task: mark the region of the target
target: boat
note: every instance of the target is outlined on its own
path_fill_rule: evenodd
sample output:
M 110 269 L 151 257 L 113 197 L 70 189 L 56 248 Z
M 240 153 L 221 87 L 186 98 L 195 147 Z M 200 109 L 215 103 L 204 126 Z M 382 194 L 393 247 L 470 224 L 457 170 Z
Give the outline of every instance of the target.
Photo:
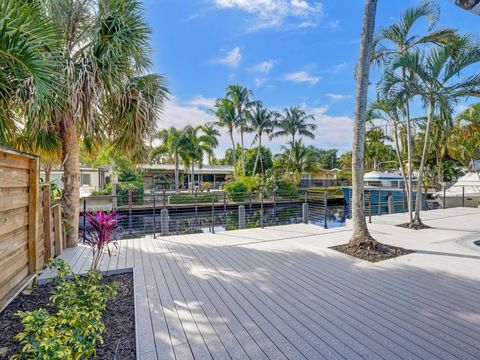
M 466 206 L 467 207 L 480 207 L 480 177 L 479 173 L 475 171 L 476 172 L 469 172 L 465 175 L 461 177 L 450 187 L 444 190 L 435 193 L 434 196 L 439 205 L 446 208 Z
M 373 171 L 364 174 L 364 192 L 365 210 L 367 214 L 376 215 L 405 212 L 408 210 L 407 194 L 405 181 L 400 171 L 389 171 L 385 172 Z M 342 187 L 344 194 L 347 213 L 350 213 L 350 207 L 352 191 L 350 187 Z M 415 188 L 417 184 L 417 179 L 412 177 L 412 187 Z M 412 201 L 414 207 L 416 192 L 412 191 Z M 391 199 L 389 205 L 389 198 Z

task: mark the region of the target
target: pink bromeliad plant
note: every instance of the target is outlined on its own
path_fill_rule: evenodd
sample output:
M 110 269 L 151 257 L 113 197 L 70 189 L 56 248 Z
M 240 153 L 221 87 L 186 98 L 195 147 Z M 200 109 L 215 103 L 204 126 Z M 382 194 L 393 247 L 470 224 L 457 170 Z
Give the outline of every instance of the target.
M 112 253 L 112 246 L 117 247 L 117 242 L 115 236 L 115 231 L 118 226 L 118 221 L 124 217 L 124 216 L 117 217 L 115 210 L 108 214 L 100 211 L 95 213 L 95 216 L 88 212 L 84 212 L 89 224 L 91 225 L 92 229 L 87 230 L 88 235 L 85 237 L 84 242 L 91 247 L 93 256 L 91 268 L 93 270 L 97 270 L 100 261 L 105 251 L 106 251 L 110 257 Z

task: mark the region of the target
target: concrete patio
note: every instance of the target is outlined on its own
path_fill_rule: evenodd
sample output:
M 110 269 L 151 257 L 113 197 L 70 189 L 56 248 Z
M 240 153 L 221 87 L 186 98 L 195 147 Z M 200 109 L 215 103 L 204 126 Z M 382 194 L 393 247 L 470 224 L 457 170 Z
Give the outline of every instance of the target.
M 375 264 L 367 263 L 329 249 L 333 245 L 345 243 L 351 231 L 349 227 L 326 230 L 313 225 L 293 225 L 218 233 L 122 240 L 119 249 L 112 258 L 104 257 L 101 270 L 113 272 L 126 268 L 134 268 L 137 333 L 137 353 L 139 359 L 434 359 L 480 359 L 480 247 L 473 246 L 473 239 L 480 239 L 480 209 L 456 208 L 424 212 L 423 219 L 433 229 L 414 231 L 392 226 L 407 220 L 405 214 L 374 217 L 370 228 L 375 238 L 385 243 L 413 249 L 416 253 Z M 90 264 L 89 250 L 83 245 L 62 253 L 76 272 L 86 271 Z M 41 274 L 41 281 L 53 275 L 49 270 Z

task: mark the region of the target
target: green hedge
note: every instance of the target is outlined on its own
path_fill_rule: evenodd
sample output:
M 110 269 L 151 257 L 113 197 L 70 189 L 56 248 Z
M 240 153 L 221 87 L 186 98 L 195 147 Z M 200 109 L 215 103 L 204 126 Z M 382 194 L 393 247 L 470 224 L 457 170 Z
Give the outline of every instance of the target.
M 168 196 L 168 203 L 171 204 L 195 204 L 195 195 L 191 194 L 176 194 Z M 218 201 L 218 197 L 217 194 L 209 193 L 204 193 L 200 194 L 197 194 L 196 199 L 197 203 L 211 203 L 213 197 L 213 201 L 216 202 Z
M 298 194 L 296 186 L 292 181 L 283 179 L 281 179 L 277 181 L 277 189 L 276 193 L 279 197 L 291 199 L 296 199 L 298 196 Z
M 226 184 L 224 189 L 227 196 L 228 200 L 236 202 L 240 202 L 245 201 L 248 195 L 248 190 L 247 185 L 243 182 L 239 180 L 237 180 Z

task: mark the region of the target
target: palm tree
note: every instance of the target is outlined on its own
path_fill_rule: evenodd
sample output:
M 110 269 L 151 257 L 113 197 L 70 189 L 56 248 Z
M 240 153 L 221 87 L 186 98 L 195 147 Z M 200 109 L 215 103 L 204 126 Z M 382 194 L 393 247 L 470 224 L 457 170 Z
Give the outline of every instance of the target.
M 296 140 L 296 134 L 313 139 L 315 136 L 314 132 L 318 126 L 315 124 L 308 121 L 310 120 L 315 121 L 315 118 L 313 114 L 308 114 L 303 110 L 299 107 L 293 106 L 294 107 L 287 108 L 283 110 L 283 115 L 278 119 L 275 126 L 279 129 L 270 136 L 272 137 L 291 136 L 292 139 L 290 143 L 295 144 Z
M 197 163 L 201 168 L 204 155 L 209 149 L 209 143 L 208 145 L 209 138 L 205 135 L 203 126 L 191 127 L 193 126 L 188 126 L 183 129 L 183 134 L 181 142 L 181 147 L 180 156 L 185 166 L 186 167 L 190 167 L 191 171 L 191 190 L 194 194 L 195 172 L 194 168 Z
M 242 171 L 242 175 L 245 176 L 245 158 L 244 139 L 244 135 L 246 124 L 246 111 L 253 106 L 259 102 L 257 101 L 252 101 L 249 99 L 253 96 L 253 92 L 249 89 L 240 85 L 229 85 L 227 88 L 227 97 L 233 102 L 236 112 L 235 127 L 240 130 L 241 142 L 241 151 Z
M 263 134 L 269 134 L 273 131 L 274 121 L 276 114 L 273 112 L 265 108 L 263 108 L 261 104 L 256 104 L 256 106 L 247 112 L 246 116 L 247 120 L 246 132 L 250 132 L 255 133 L 255 137 L 253 143 L 257 142 L 257 154 L 254 165 L 252 176 L 255 176 L 258 161 L 260 160 L 262 174 L 264 173 L 263 162 L 261 151 L 262 145 L 262 138 Z
M 208 164 L 212 166 L 212 161 L 214 158 L 214 149 L 218 146 L 219 142 L 218 143 L 218 138 L 220 134 L 218 130 L 215 126 L 215 123 L 208 123 L 204 125 L 203 130 L 204 134 L 208 140 L 206 141 L 208 148 L 207 152 L 208 160 Z
M 371 160 L 373 170 L 376 171 L 378 170 L 379 161 L 383 162 L 392 160 L 392 147 L 385 142 L 393 141 L 383 130 L 377 127 L 371 129 L 366 132 L 365 151 L 365 155 L 366 161 Z
M 364 161 L 366 117 L 367 96 L 369 77 L 370 63 L 376 12 L 377 0 L 365 0 L 364 15 L 362 25 L 362 35 L 361 40 L 360 55 L 356 70 L 356 78 L 357 82 L 356 91 L 354 113 L 353 135 L 352 158 L 352 213 L 353 231 L 348 246 L 351 247 L 365 247 L 369 249 L 376 248 L 377 242 L 371 237 L 367 226 L 363 207 L 364 207 L 363 195 L 364 189 Z
M 473 105 L 460 114 L 456 119 L 456 123 L 450 135 L 448 142 L 449 154 L 465 166 L 471 167 L 479 174 L 473 161 L 480 158 L 480 103 L 478 103 Z
M 277 157 L 277 167 L 284 169 L 286 177 L 291 177 L 296 184 L 300 183 L 302 174 L 312 172 L 318 169 L 318 164 L 317 166 L 318 158 L 315 152 L 311 148 L 304 145 L 301 139 L 300 139 L 294 143 L 291 141 L 288 142 L 288 146 L 282 146 L 281 148 L 283 152 Z
M 175 166 L 175 189 L 178 193 L 179 189 L 179 162 L 180 156 L 185 146 L 184 138 L 185 136 L 185 130 L 180 130 L 174 127 L 170 127 L 167 131 L 167 147 L 168 151 L 173 157 L 174 162 Z
M 69 225 L 66 236 L 67 246 L 75 246 L 78 242 L 79 190 L 79 139 L 86 145 L 91 145 L 98 136 L 103 135 L 114 145 L 114 151 L 128 154 L 137 161 L 145 155 L 147 149 L 144 140 L 148 134 L 154 131 L 158 115 L 168 94 L 163 77 L 156 74 L 144 74 L 150 66 L 149 29 L 143 17 L 141 5 L 138 1 L 128 0 L 100 0 L 94 1 L 72 0 L 47 0 L 42 2 L 44 11 L 43 16 L 51 21 L 60 37 L 57 69 L 60 79 L 54 82 L 61 95 L 54 96 L 48 121 L 54 125 L 62 145 L 63 183 L 64 188 L 62 201 L 65 218 Z M 38 129 L 44 124 L 30 116 L 27 121 L 34 121 Z
M 232 144 L 233 162 L 233 166 L 236 170 L 236 148 L 234 139 L 233 134 L 235 126 L 236 120 L 236 116 L 234 103 L 229 99 L 225 98 L 221 98 L 216 101 L 214 113 L 218 120 L 218 121 L 213 124 L 216 126 L 226 128 L 228 132 Z
M 400 57 L 393 62 L 391 70 L 387 71 L 383 83 L 393 97 L 397 96 L 401 97 L 418 95 L 422 97 L 424 106 L 427 112 L 418 178 L 417 189 L 417 194 L 421 194 L 426 156 L 431 134 L 431 125 L 435 115 L 447 114 L 444 118 L 448 117 L 453 111 L 453 105 L 462 97 L 480 95 L 480 75 L 476 74 L 462 78 L 460 74 L 469 66 L 480 61 L 480 50 L 477 44 L 472 42 L 468 36 L 458 36 L 447 45 L 438 45 L 425 52 L 416 52 Z M 420 217 L 421 207 L 421 197 L 417 195 L 415 206 L 415 216 L 410 225 L 413 229 L 423 227 Z M 401 67 L 406 69 L 415 76 L 406 81 L 394 71 Z
M 375 38 L 371 57 L 372 61 L 378 65 L 387 65 L 398 56 L 403 56 L 414 50 L 422 45 L 434 43 L 443 43 L 453 34 L 453 30 L 447 29 L 434 30 L 440 15 L 440 10 L 437 4 L 432 1 L 424 1 L 419 4 L 409 7 L 400 15 L 400 21 L 385 28 L 381 29 Z M 408 178 L 407 187 L 407 199 L 410 221 L 413 219 L 412 192 L 412 128 L 410 116 L 410 103 L 411 99 L 408 96 L 403 99 L 392 99 L 387 101 L 394 101 L 400 109 L 395 111 L 398 116 L 399 112 L 405 116 L 406 123 Z M 429 22 L 429 27 L 425 36 L 420 36 L 412 35 L 411 30 L 421 18 L 427 18 Z M 401 76 L 405 81 L 409 75 L 406 69 L 402 67 Z M 386 99 L 386 94 L 379 94 L 382 99 Z M 394 123 L 398 125 L 398 120 Z

